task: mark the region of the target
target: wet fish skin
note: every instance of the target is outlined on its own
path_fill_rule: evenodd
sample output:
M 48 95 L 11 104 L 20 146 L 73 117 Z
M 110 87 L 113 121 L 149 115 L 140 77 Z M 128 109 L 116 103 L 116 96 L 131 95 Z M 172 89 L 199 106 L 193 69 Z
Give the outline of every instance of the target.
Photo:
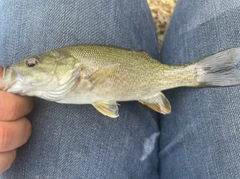
M 240 60 L 240 48 L 235 48 L 226 50 L 186 65 L 174 66 L 163 64 L 152 58 L 145 52 L 124 49 L 116 47 L 100 45 L 77 45 L 65 47 L 47 52 L 36 56 L 29 57 L 9 67 L 5 67 L 3 73 L 4 86 L 2 90 L 13 93 L 17 93 L 21 95 L 36 96 L 47 100 L 61 103 L 80 104 L 91 104 L 99 111 L 103 114 L 113 118 L 118 117 L 118 106 L 117 101 L 129 101 L 136 100 L 156 111 L 165 114 L 169 114 L 171 110 L 170 104 L 161 91 L 172 88 L 184 86 L 194 87 L 203 86 L 228 86 L 240 84 L 240 72 L 236 67 Z

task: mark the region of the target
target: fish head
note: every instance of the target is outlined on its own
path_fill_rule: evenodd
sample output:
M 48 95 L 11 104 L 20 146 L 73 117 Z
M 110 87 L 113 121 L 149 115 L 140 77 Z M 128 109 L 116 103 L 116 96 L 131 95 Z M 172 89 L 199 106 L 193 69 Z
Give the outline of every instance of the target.
M 3 72 L 3 76 L 4 86 L 3 90 L 8 92 L 22 94 L 20 95 L 36 96 L 47 100 L 56 101 L 61 99 L 65 97 L 74 87 L 78 80 L 80 73 L 80 65 L 77 59 L 76 59 L 70 55 L 63 55 L 60 53 L 50 52 L 37 56 L 31 56 L 10 66 L 4 68 Z

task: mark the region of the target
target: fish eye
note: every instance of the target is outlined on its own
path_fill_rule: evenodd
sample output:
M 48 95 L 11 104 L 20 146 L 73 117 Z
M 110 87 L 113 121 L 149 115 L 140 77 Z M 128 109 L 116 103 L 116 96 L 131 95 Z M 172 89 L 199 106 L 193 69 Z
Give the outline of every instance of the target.
M 32 67 L 36 66 L 39 62 L 37 58 L 33 57 L 31 57 L 26 60 L 26 64 L 28 67 Z

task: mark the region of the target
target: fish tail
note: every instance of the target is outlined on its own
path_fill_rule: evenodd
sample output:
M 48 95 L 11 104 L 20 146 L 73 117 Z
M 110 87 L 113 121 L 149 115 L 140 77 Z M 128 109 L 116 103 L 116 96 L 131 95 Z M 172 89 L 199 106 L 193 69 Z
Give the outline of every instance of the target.
M 240 72 L 239 68 L 240 58 L 240 48 L 230 48 L 232 49 L 225 50 L 215 54 L 202 59 L 191 65 L 195 66 L 196 72 L 197 72 L 196 79 L 198 86 L 228 86 L 239 85 L 240 83 Z

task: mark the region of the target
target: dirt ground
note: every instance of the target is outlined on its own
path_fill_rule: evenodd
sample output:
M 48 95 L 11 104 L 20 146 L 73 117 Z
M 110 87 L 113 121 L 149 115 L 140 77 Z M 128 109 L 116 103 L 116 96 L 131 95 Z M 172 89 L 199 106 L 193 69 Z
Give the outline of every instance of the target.
M 148 3 L 151 10 L 154 21 L 156 25 L 157 32 L 160 43 L 161 43 L 164 37 L 164 33 L 166 30 L 168 24 L 170 20 L 172 14 L 174 10 L 177 0 L 147 0 Z

